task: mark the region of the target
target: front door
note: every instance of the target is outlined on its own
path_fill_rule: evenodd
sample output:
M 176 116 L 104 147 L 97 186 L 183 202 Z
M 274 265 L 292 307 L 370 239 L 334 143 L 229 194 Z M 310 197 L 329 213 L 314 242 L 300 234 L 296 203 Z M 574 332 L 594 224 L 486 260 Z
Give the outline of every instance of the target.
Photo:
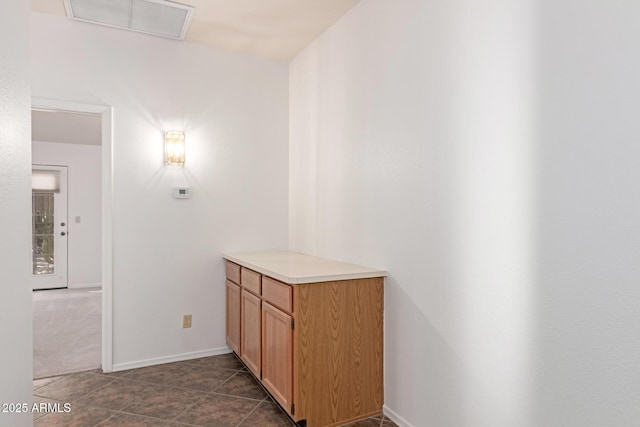
M 67 238 L 68 232 L 67 209 L 67 166 L 58 166 L 33 165 L 32 172 L 32 289 L 67 288 Z

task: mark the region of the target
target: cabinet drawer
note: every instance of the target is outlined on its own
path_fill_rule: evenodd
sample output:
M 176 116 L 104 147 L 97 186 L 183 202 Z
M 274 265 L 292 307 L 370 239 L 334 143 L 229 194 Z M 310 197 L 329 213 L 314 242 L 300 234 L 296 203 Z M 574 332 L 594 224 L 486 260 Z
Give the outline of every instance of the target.
M 292 299 L 292 287 L 284 283 L 277 281 L 266 276 L 264 276 L 262 282 L 262 294 L 265 300 L 269 302 L 273 305 L 281 309 L 291 313 L 293 308 Z
M 241 283 L 240 280 L 240 271 L 241 267 L 238 265 L 229 261 L 226 261 L 226 278 L 239 285 Z
M 241 282 L 242 287 L 251 292 L 259 296 L 261 291 L 261 275 L 251 270 L 241 267 Z

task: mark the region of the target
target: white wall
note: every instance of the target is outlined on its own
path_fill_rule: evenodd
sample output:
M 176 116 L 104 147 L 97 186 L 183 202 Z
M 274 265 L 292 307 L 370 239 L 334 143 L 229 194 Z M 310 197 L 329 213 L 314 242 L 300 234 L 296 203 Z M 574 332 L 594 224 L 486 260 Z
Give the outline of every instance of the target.
M 537 180 L 537 274 L 534 317 L 536 325 L 535 360 L 536 425 L 553 427 L 570 426 L 640 426 L 640 244 L 640 25 L 640 3 L 636 1 L 544 1 L 539 2 L 538 47 L 539 90 L 536 108 L 539 134 L 536 170 Z
M 531 76 L 532 16 L 525 1 L 435 2 L 364 0 L 290 63 L 290 145 L 290 244 L 292 249 L 388 269 L 385 308 L 385 410 L 399 422 L 419 426 L 525 426 L 528 418 L 531 281 L 531 130 L 532 90 Z
M 287 246 L 287 198 L 288 166 L 287 162 L 288 72 L 286 64 L 205 47 L 70 21 L 65 18 L 32 14 L 32 90 L 34 96 L 113 106 L 113 242 L 114 366 L 118 369 L 155 359 L 224 349 L 224 276 L 222 252 Z M 186 166 L 182 169 L 169 169 L 163 165 L 162 130 L 186 131 Z M 187 200 L 172 199 L 173 186 L 191 186 L 193 197 Z M 182 314 L 193 314 L 193 329 L 182 330 L 181 323 Z
M 624 426 L 640 424 L 640 327 L 639 258 L 640 104 L 639 2 L 518 1 L 440 2 L 365 0 L 291 62 L 290 245 L 294 249 L 387 268 L 385 328 L 386 339 L 385 384 L 386 411 L 403 424 L 418 426 Z
M 0 340 L 2 347 L 0 354 L 0 403 L 30 403 L 32 396 L 32 335 L 30 272 L 30 242 L 23 237 L 30 234 L 31 201 L 30 196 L 30 158 L 31 154 L 30 143 L 29 32 L 29 3 L 21 0 L 10 0 L 3 3 L 0 18 L 0 79 L 0 158 L 0 222 L 5 225 L 0 243 Z M 0 425 L 23 427 L 32 426 L 32 416 L 30 412 L 20 414 L 0 412 Z
M 92 145 L 46 142 L 40 141 L 32 141 L 32 158 L 34 164 L 57 165 L 67 166 L 68 176 L 68 283 L 69 287 L 96 286 L 101 286 L 101 181 L 101 147 Z M 80 216 L 80 224 L 75 221 L 75 216 Z

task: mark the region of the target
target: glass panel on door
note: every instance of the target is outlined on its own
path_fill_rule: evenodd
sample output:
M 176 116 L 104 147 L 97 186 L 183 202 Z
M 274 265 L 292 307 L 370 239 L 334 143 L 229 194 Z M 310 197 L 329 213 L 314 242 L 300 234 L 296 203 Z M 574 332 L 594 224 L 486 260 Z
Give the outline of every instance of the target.
M 67 287 L 67 236 L 68 232 L 67 217 L 67 166 L 33 165 L 32 178 L 32 289 L 62 288 Z
M 55 245 L 54 234 L 54 194 L 51 192 L 41 192 L 33 191 L 32 196 L 32 238 L 33 272 L 34 275 L 49 274 L 55 274 L 55 266 L 54 261 L 55 253 L 54 249 Z

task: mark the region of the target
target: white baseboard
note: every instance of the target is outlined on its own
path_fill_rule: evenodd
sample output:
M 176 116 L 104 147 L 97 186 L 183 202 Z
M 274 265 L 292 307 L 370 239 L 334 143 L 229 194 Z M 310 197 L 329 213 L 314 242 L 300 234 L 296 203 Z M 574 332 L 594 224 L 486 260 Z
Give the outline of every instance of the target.
M 102 287 L 102 284 L 100 283 L 96 283 L 90 284 L 92 283 L 88 284 L 68 284 L 68 288 L 71 289 L 89 288 L 98 287 Z
M 130 362 L 121 363 L 113 365 L 113 372 L 126 370 L 150 366 L 199 358 L 224 354 L 230 353 L 231 349 L 226 346 L 224 347 L 198 351 L 162 357 Z
M 413 427 L 411 424 L 398 414 L 385 405 L 383 405 L 383 414 L 394 422 L 400 427 Z

